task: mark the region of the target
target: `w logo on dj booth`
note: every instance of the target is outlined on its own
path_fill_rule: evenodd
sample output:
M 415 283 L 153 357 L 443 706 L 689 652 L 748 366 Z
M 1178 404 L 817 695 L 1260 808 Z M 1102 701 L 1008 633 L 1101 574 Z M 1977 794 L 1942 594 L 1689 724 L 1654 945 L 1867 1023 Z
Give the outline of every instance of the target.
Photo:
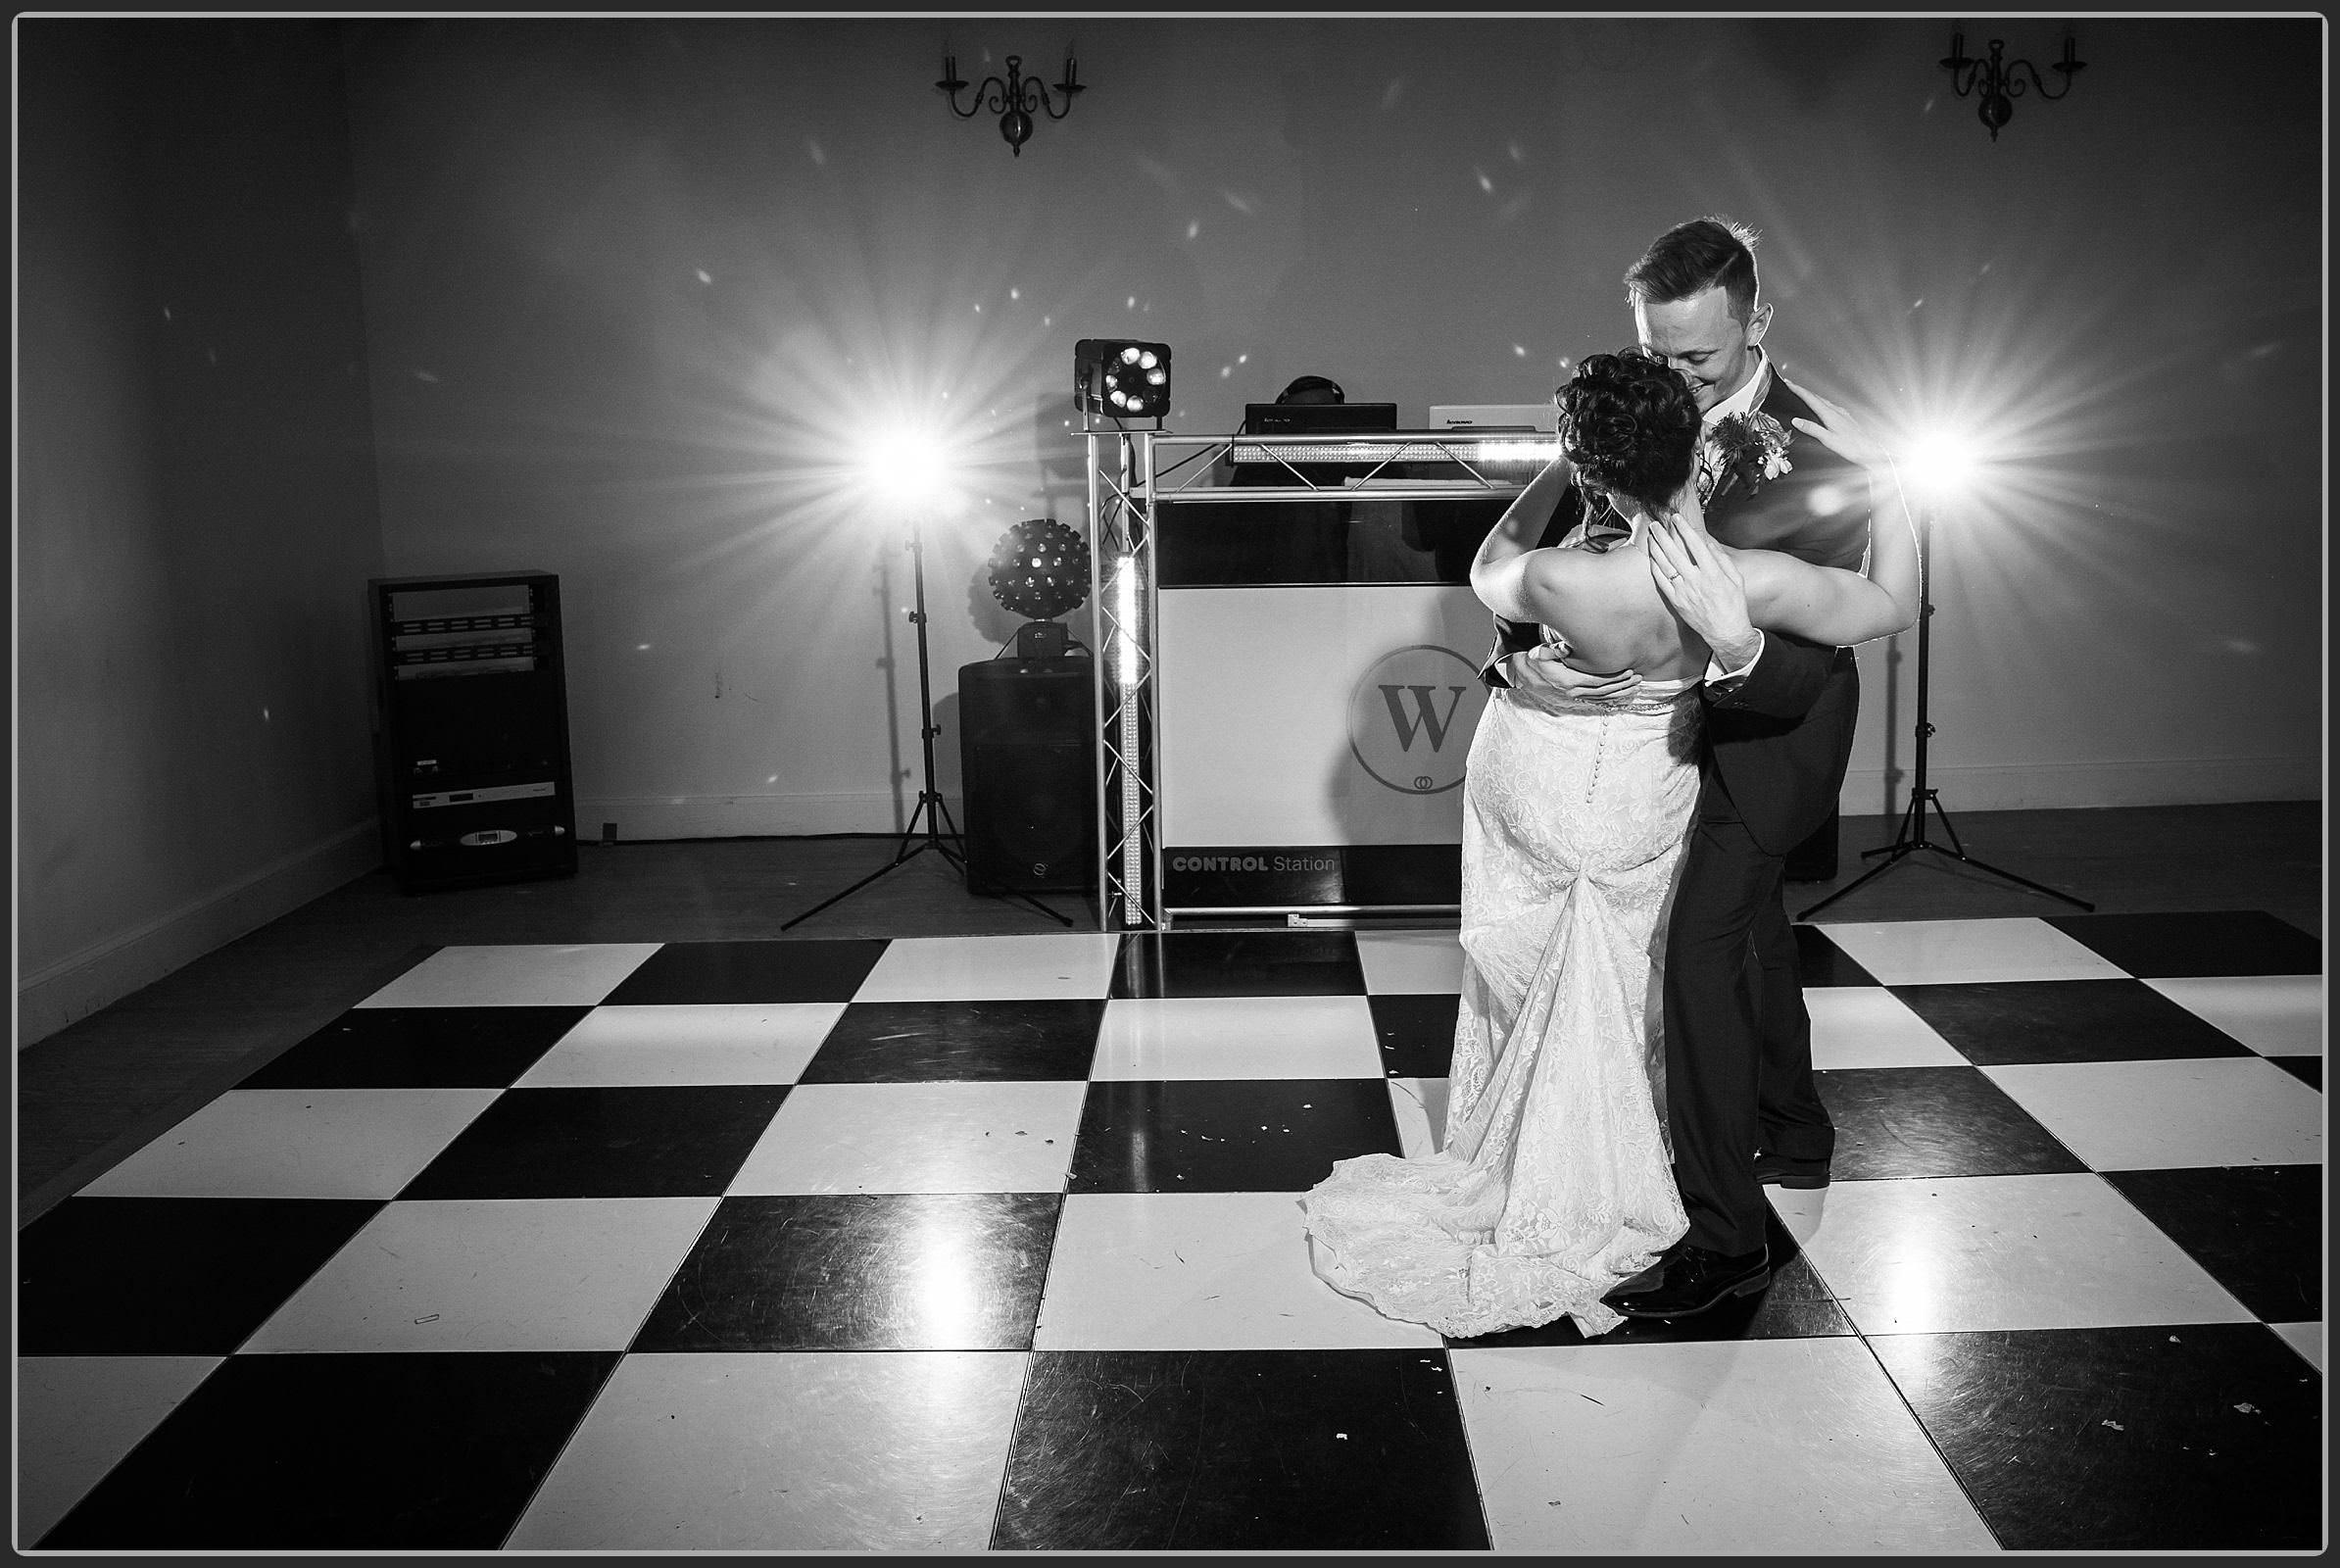
M 1474 663 L 1448 648 L 1415 644 L 1386 655 L 1370 665 L 1352 689 L 1347 726 L 1352 754 L 1369 778 L 1389 789 L 1410 795 L 1436 795 L 1461 784 L 1468 752 L 1487 695 Z

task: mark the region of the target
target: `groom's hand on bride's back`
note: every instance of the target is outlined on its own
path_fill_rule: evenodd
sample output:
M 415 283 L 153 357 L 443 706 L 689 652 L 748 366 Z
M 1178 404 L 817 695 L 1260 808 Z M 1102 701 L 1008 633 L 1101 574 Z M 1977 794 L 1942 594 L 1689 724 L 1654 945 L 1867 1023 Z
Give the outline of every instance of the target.
M 1640 674 L 1631 669 L 1607 674 L 1586 673 L 1565 663 L 1560 650 L 1547 645 L 1541 645 L 1509 657 L 1504 662 L 1504 672 L 1514 688 L 1558 693 L 1580 700 L 1615 701 L 1630 697 L 1641 682 Z

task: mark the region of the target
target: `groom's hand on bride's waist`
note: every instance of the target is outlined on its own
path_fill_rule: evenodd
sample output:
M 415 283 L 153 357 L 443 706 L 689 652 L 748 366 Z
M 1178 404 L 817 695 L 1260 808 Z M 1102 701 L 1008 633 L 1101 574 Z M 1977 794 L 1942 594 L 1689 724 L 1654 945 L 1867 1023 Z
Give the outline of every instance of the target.
M 1562 651 L 1545 644 L 1508 657 L 1503 663 L 1504 674 L 1515 689 L 1543 691 L 1590 701 L 1617 701 L 1632 696 L 1641 682 L 1640 674 L 1631 669 L 1606 674 L 1581 671 L 1564 662 Z

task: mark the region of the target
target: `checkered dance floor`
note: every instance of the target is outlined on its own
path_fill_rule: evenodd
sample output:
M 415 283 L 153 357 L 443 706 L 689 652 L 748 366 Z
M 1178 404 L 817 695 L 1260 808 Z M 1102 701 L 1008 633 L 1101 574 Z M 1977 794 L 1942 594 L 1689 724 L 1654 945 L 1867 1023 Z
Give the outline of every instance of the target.
M 1768 1294 L 1676 1325 L 1633 1323 L 1588 1344 L 1567 1326 L 1460 1343 L 1380 1317 L 1310 1274 L 1295 1200 L 1339 1156 L 1426 1147 L 1440 1117 L 1460 961 L 1452 932 L 1289 931 L 441 949 L 44 1214 L 20 1235 L 18 1544 L 37 1549 L 1322 1549 L 1721 1552 L 2316 1548 L 2322 1539 L 2321 943 L 2268 915 L 2217 912 L 1799 926 L 1825 1096 L 1840 1128 L 1833 1186 L 1773 1193 L 1778 1279 Z

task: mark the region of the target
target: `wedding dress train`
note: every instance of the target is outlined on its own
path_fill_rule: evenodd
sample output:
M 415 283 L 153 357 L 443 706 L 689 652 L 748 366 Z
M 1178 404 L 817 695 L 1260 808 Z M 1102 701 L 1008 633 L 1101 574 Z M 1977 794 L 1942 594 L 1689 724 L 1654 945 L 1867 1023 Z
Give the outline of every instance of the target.
M 1604 1333 L 1620 1319 L 1600 1297 L 1649 1264 L 1687 1228 L 1671 1170 L 1664 1107 L 1661 981 L 1667 913 L 1697 799 L 1700 710 L 1694 681 L 1643 682 L 1628 702 L 1607 704 L 1501 689 L 1491 694 L 1472 746 L 1465 789 L 1461 939 L 1464 968 L 1441 1148 L 1416 1159 L 1379 1153 L 1344 1160 L 1301 1200 L 1316 1272 L 1330 1284 L 1392 1316 L 1462 1338 L 1548 1323 L 1567 1313 L 1587 1336 Z

